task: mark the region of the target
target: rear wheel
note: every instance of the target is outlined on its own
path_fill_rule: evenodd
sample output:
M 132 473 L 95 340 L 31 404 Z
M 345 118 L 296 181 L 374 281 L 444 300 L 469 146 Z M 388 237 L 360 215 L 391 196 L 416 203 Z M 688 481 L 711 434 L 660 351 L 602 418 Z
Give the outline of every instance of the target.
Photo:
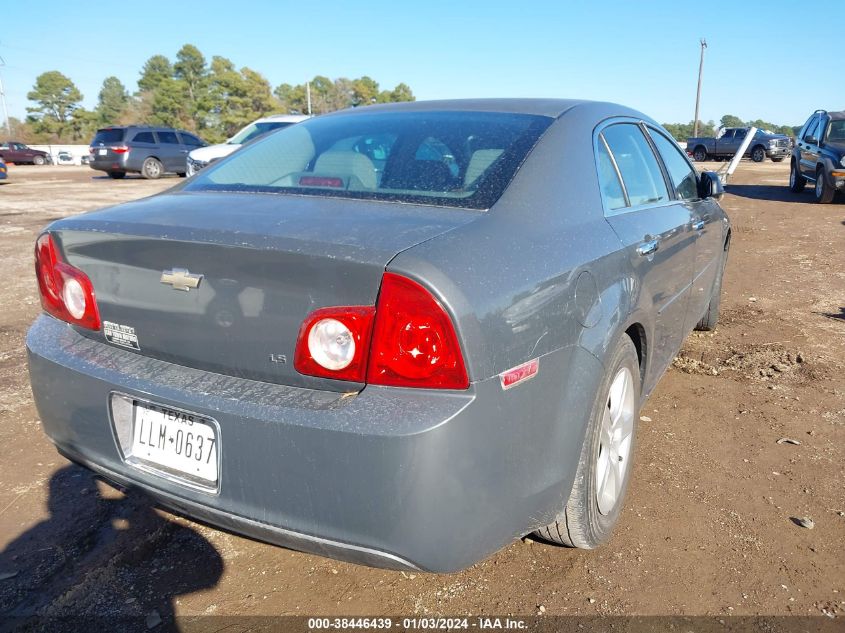
M 704 162 L 707 158 L 707 154 L 706 150 L 702 147 L 698 147 L 694 149 L 693 157 L 696 162 Z
M 37 155 L 33 157 L 33 164 L 36 165 L 43 165 L 45 164 L 45 160 L 43 156 Z
M 763 162 L 766 156 L 765 148 L 761 146 L 757 146 L 752 150 L 751 157 L 754 162 Z
M 536 532 L 543 539 L 573 547 L 592 549 L 608 539 L 620 513 L 631 470 L 635 441 L 635 434 L 640 403 L 640 375 L 637 351 L 628 335 L 622 335 L 611 355 L 593 407 L 572 490 L 563 511 L 554 522 Z
M 718 323 L 720 312 L 720 307 L 722 283 L 728 252 L 726 248 L 722 257 L 706 311 L 695 327 L 695 330 L 704 331 L 711 331 L 715 329 Z
M 790 173 L 789 186 L 791 191 L 798 194 L 804 190 L 807 182 L 805 177 L 799 172 L 797 164 L 793 159 L 790 168 Z
M 832 202 L 835 196 L 835 190 L 827 185 L 823 167 L 818 167 L 816 174 L 815 193 L 816 201 L 823 204 L 827 204 Z
M 149 157 L 143 161 L 141 173 L 144 178 L 151 179 L 157 179 L 161 177 L 163 173 L 163 167 L 161 162 L 157 159 L 152 157 Z
M 113 179 L 122 179 L 126 176 L 126 172 L 122 172 L 110 171 L 112 172 L 108 172 L 109 177 Z

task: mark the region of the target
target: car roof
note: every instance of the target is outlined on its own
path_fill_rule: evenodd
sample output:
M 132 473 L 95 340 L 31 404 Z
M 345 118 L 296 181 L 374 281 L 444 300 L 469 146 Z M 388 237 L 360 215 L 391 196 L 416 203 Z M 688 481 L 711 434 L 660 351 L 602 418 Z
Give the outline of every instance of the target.
M 294 123 L 303 121 L 311 117 L 307 115 L 276 114 L 274 115 L 269 115 L 256 120 L 255 122 L 290 122 Z
M 130 125 L 116 125 L 99 128 L 97 131 L 110 130 L 130 129 L 145 130 L 150 130 L 154 131 L 161 130 L 166 130 L 185 131 L 180 128 L 176 128 L 164 126 L 157 126 L 129 124 Z
M 831 112 L 828 112 L 828 116 L 829 116 L 831 120 L 841 120 L 845 119 L 845 110 L 841 111 Z
M 493 112 L 538 115 L 556 118 L 573 108 L 577 106 L 598 106 L 607 105 L 600 102 L 572 99 L 514 98 L 492 98 L 488 99 L 465 99 L 421 101 L 381 104 L 357 108 L 352 108 L 340 111 L 345 114 L 356 113 L 398 111 L 412 112 L 441 111 Z M 331 116 L 338 113 L 333 113 L 325 116 Z

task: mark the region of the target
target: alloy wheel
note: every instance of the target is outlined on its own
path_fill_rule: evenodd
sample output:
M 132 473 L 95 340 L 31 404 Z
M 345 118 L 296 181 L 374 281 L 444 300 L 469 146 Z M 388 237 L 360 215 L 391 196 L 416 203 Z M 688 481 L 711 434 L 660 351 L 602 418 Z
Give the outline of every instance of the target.
M 602 417 L 599 444 L 596 459 L 596 500 L 599 511 L 602 515 L 608 515 L 613 511 L 622 493 L 630 468 L 630 460 L 634 426 L 635 404 L 633 377 L 629 368 L 623 366 L 616 375 L 611 384 L 605 409 Z

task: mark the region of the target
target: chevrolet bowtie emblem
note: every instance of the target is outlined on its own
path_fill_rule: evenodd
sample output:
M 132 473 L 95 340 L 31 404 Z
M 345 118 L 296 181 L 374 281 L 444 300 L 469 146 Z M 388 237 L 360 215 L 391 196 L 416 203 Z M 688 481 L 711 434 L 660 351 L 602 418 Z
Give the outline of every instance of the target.
M 160 280 L 164 284 L 170 284 L 174 290 L 188 291 L 192 288 L 197 288 L 203 278 L 203 274 L 192 274 L 187 269 L 176 268 L 163 271 Z

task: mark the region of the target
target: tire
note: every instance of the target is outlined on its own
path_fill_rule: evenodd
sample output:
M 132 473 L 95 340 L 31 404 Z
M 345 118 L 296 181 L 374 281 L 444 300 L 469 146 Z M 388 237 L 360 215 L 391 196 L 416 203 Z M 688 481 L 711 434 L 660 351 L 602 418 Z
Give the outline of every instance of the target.
M 112 172 L 107 172 L 109 177 L 113 179 L 122 179 L 126 176 L 126 172 L 120 172 L 110 171 Z
M 779 163 L 784 161 L 785 157 L 783 156 L 779 156 L 777 157 L 773 157 L 770 159 L 774 162 Z
M 707 160 L 707 153 L 704 147 L 696 147 L 693 153 L 693 157 L 696 162 L 703 162 Z
M 804 190 L 807 183 L 806 179 L 799 171 L 796 163 L 793 159 L 790 166 L 790 174 L 789 187 L 792 192 L 796 193 L 800 193 Z
M 564 509 L 554 522 L 536 532 L 539 537 L 554 543 L 585 549 L 593 549 L 608 539 L 621 511 L 630 474 L 635 445 L 636 428 L 639 415 L 641 380 L 637 353 L 633 343 L 627 335 L 623 335 L 617 343 L 607 365 L 609 370 L 603 378 L 594 403 L 572 490 Z M 625 422 L 613 434 L 620 434 L 619 443 L 614 442 L 608 445 L 607 434 L 608 422 L 613 430 L 612 412 L 619 402 L 620 423 Z M 613 490 L 607 486 L 611 483 L 609 477 L 602 486 L 596 477 L 602 473 L 615 473 Z M 624 386 L 620 391 L 619 380 Z
M 757 146 L 753 148 L 751 153 L 751 157 L 753 161 L 759 163 L 764 161 L 766 157 L 766 152 L 764 146 Z
M 161 177 L 164 171 L 162 163 L 157 158 L 149 157 L 142 163 L 141 173 L 144 178 L 149 179 L 157 179 Z
M 823 168 L 818 166 L 816 173 L 815 194 L 817 203 L 828 204 L 833 201 L 836 193 L 834 189 L 828 186 L 826 180 Z
M 33 157 L 33 164 L 39 166 L 44 165 L 46 161 L 44 157 L 39 155 L 37 155 Z
M 724 272 L 726 265 L 728 250 L 726 246 L 714 283 L 707 308 L 704 314 L 694 329 L 700 331 L 711 331 L 715 330 L 719 320 L 722 284 Z

